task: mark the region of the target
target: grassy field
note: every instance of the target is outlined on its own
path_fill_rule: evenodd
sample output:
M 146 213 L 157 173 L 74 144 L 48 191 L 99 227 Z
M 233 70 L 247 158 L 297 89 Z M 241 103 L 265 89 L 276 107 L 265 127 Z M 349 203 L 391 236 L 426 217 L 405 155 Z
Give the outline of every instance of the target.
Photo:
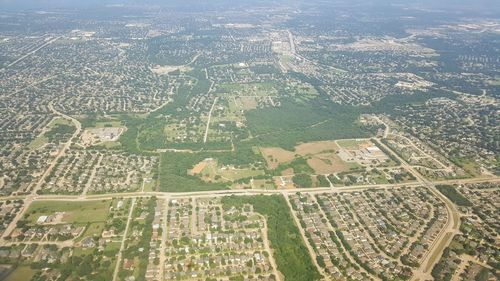
M 100 201 L 78 202 L 42 201 L 37 201 L 32 203 L 27 212 L 27 220 L 34 224 L 39 217 L 39 216 L 46 215 L 52 215 L 56 212 L 65 212 L 63 221 L 69 223 L 82 223 L 101 222 L 106 220 L 108 214 L 111 201 Z
M 95 146 L 98 147 L 103 147 L 107 149 L 115 149 L 121 147 L 121 143 L 117 141 L 106 141 L 101 143 Z
M 155 189 L 157 182 L 157 181 L 153 179 L 148 182 L 145 182 L 144 185 L 144 191 L 147 192 L 155 191 Z
M 453 234 L 451 233 L 446 233 L 444 237 L 438 245 L 436 246 L 437 248 L 432 255 L 425 266 L 425 270 L 428 271 L 430 271 L 431 270 L 433 265 L 437 262 L 437 260 L 442 254 L 442 252 L 445 248 L 447 244 L 447 243 Z
M 275 87 L 274 83 L 270 82 L 264 82 L 262 83 L 252 83 L 242 84 L 244 83 L 224 84 L 220 85 L 218 90 L 219 94 L 224 95 L 247 96 L 275 96 L 279 93 Z
M 358 149 L 361 145 L 365 145 L 369 142 L 366 140 L 347 139 L 342 139 L 344 140 L 339 140 L 337 141 L 338 145 L 347 149 Z
M 455 162 L 467 172 L 470 176 L 474 177 L 479 175 L 480 173 L 480 168 L 478 164 L 468 159 L 460 158 L 461 159 L 455 158 Z
M 250 168 L 239 168 L 239 169 L 229 166 L 220 166 L 217 160 L 212 159 L 210 160 L 204 160 L 196 164 L 192 170 L 190 170 L 190 174 L 197 175 L 203 180 L 209 182 L 231 182 L 236 181 L 240 179 L 254 177 L 264 175 L 264 170 L 254 170 Z
M 220 169 L 218 170 L 218 174 L 223 178 L 233 181 L 240 179 L 259 176 L 264 175 L 264 171 L 260 170 L 253 170 L 249 168 L 245 169 L 234 169 L 228 168 L 224 170 Z
M 105 225 L 105 223 L 103 222 L 97 222 L 93 223 L 90 223 L 89 225 L 81 236 L 80 235 L 78 241 L 80 241 L 87 237 L 92 236 L 100 236 L 100 235 L 104 229 Z
M 32 269 L 28 266 L 19 266 L 4 280 L 7 281 L 16 281 L 27 280 L 31 280 L 36 271 Z
M 261 179 L 259 180 L 254 180 L 252 184 L 252 188 L 259 189 L 269 190 L 272 189 L 272 190 L 277 188 L 276 187 L 273 182 L 274 181 L 268 182 L 268 180 Z
M 454 186 L 450 185 L 437 185 L 436 188 L 451 201 L 456 204 L 460 206 L 472 206 L 472 204 L 468 199 L 458 192 Z

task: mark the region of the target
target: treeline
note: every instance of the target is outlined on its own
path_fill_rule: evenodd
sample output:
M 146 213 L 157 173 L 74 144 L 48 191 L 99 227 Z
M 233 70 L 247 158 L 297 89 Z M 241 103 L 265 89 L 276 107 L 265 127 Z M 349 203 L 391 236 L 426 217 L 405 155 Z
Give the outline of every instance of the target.
M 255 211 L 265 216 L 267 221 L 268 231 L 268 235 L 277 265 L 278 269 L 284 276 L 286 281 L 306 281 L 319 280 L 321 276 L 314 265 L 306 247 L 303 242 L 299 230 L 295 224 L 285 199 L 280 195 L 275 195 L 267 196 L 263 195 L 253 196 L 234 196 L 223 197 L 222 201 L 224 209 L 228 209 L 234 206 L 241 207 L 245 204 L 249 204 L 253 205 Z
M 376 140 L 377 139 L 371 138 L 371 141 L 381 150 L 393 161 L 398 165 L 402 164 L 401 163 L 401 162 L 398 158 L 394 156 L 392 152 L 387 149 Z M 385 145 L 389 145 L 386 139 L 382 139 L 382 141 Z

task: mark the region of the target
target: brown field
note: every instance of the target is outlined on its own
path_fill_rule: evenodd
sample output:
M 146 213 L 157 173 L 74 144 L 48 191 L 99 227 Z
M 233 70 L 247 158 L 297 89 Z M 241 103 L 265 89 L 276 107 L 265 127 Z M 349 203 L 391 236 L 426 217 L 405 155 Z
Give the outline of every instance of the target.
M 247 110 L 256 109 L 258 104 L 256 98 L 254 97 L 242 97 L 238 98 L 243 110 Z
M 267 163 L 268 167 L 271 169 L 275 169 L 279 164 L 288 162 L 292 161 L 295 157 L 294 153 L 278 147 L 271 147 L 269 148 L 260 148 L 260 150 Z M 273 159 L 277 161 L 272 161 Z
M 278 147 L 264 148 L 259 148 L 266 161 L 269 168 L 274 170 L 280 164 L 289 162 L 295 159 L 295 155 L 311 157 L 307 161 L 308 165 L 314 170 L 316 174 L 329 174 L 347 171 L 352 165 L 343 161 L 336 153 L 339 149 L 339 147 L 335 141 L 320 141 L 316 142 L 303 143 L 295 147 L 295 152 L 289 151 Z M 286 170 L 282 175 L 290 175 L 294 172 Z
M 348 171 L 350 167 L 347 163 L 343 161 L 334 153 L 324 153 L 320 154 L 316 154 L 311 158 L 307 160 L 308 165 L 314 170 L 316 174 L 329 174 L 341 172 Z
M 296 153 L 303 156 L 317 154 L 326 151 L 338 151 L 339 149 L 338 145 L 333 141 L 320 141 L 316 142 L 304 143 L 297 146 L 295 148 Z
M 283 176 L 289 176 L 294 174 L 294 170 L 291 168 L 290 168 L 283 170 L 282 173 Z

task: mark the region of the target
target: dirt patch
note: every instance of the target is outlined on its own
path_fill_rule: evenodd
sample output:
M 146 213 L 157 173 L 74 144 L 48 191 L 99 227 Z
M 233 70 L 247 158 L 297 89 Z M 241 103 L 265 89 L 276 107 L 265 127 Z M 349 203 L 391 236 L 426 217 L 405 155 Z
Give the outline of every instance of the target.
M 207 161 L 202 161 L 197 164 L 190 170 L 189 170 L 188 174 L 190 175 L 194 175 L 199 174 L 204 170 L 208 163 Z
M 293 168 L 290 168 L 283 170 L 282 173 L 283 176 L 289 176 L 294 174 L 294 172 Z
M 267 164 L 270 169 L 275 169 L 279 164 L 288 162 L 292 161 L 295 157 L 295 153 L 286 150 L 278 147 L 272 147 L 268 148 L 260 148 L 260 150 L 267 163 Z

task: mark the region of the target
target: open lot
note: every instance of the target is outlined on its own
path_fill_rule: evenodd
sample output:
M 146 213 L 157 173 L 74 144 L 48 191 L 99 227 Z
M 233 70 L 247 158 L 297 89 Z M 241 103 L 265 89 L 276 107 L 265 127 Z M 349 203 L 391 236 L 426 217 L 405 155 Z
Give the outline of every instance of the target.
M 70 223 L 81 223 L 105 221 L 108 215 L 110 205 L 112 201 L 101 201 L 79 202 L 63 202 L 59 201 L 55 202 L 49 201 L 37 201 L 32 203 L 27 212 L 27 220 L 33 223 L 35 223 L 40 216 L 50 216 L 57 212 L 65 212 L 61 222 Z
M 31 280 L 31 279 L 36 272 L 36 271 L 28 266 L 19 266 L 10 274 L 8 276 L 5 280 L 6 281 L 12 281 L 27 280 Z
M 271 169 L 276 169 L 281 164 L 289 163 L 299 157 L 307 159 L 307 164 L 313 169 L 315 174 L 328 174 L 341 172 L 350 170 L 352 168 L 358 166 L 354 163 L 349 163 L 343 160 L 338 156 L 339 146 L 333 141 L 319 141 L 317 142 L 311 142 L 298 145 L 293 152 L 278 147 L 260 148 L 260 150 L 267 163 L 268 167 Z
M 246 178 L 254 177 L 264 175 L 264 171 L 258 169 L 246 168 L 237 168 L 233 166 L 219 166 L 217 159 L 208 158 L 198 163 L 190 170 L 188 170 L 188 175 L 196 175 L 200 177 L 203 181 L 212 182 L 231 182 Z
M 120 136 L 125 130 L 123 127 L 98 127 L 94 128 L 88 128 L 83 131 L 81 138 L 81 144 L 84 146 L 90 146 L 103 143 L 117 142 Z
M 285 163 L 291 161 L 295 158 L 293 152 L 277 147 L 270 147 L 268 148 L 260 148 L 260 150 L 270 169 L 274 169 L 280 164 Z

